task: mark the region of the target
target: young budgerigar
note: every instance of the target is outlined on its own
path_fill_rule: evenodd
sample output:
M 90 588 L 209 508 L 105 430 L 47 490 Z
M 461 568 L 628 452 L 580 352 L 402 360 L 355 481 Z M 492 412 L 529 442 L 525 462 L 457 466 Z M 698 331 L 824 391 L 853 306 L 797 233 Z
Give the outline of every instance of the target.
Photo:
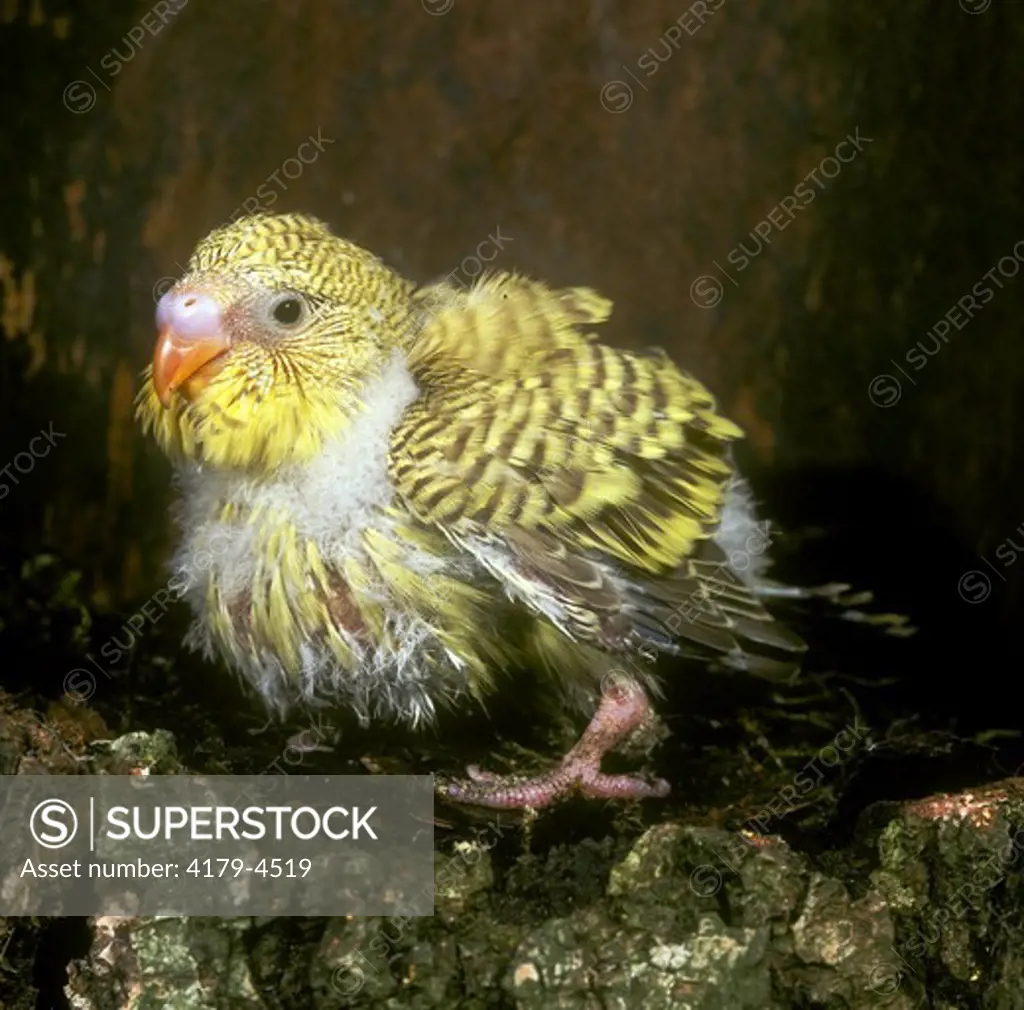
M 638 354 L 606 346 L 593 333 L 610 315 L 611 303 L 588 288 L 555 289 L 513 273 L 492 273 L 465 290 L 446 282 L 417 287 L 371 254 L 303 215 L 256 215 L 219 228 L 199 243 L 182 278 L 157 304 L 158 342 L 138 402 L 139 417 L 179 470 L 181 540 L 174 564 L 195 617 L 189 643 L 227 662 L 280 714 L 295 705 L 347 705 L 362 718 L 429 724 L 441 707 L 473 704 L 526 670 L 547 679 L 590 724 L 574 748 L 552 770 L 527 779 L 477 771 L 443 788 L 453 800 L 498 807 L 541 807 L 569 794 L 630 799 L 666 794 L 667 782 L 601 772 L 601 756 L 649 718 L 658 654 L 695 655 L 768 677 L 797 670 L 805 644 L 762 606 L 760 586 L 768 539 L 733 468 L 729 446 L 742 432 L 718 412 L 711 394 L 661 353 Z

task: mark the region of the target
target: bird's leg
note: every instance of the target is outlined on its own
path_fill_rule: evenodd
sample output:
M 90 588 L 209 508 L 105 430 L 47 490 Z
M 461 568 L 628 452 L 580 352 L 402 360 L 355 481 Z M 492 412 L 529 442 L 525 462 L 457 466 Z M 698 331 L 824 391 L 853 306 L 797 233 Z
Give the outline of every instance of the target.
M 601 759 L 625 736 L 652 716 L 653 712 L 643 689 L 635 683 L 619 683 L 605 690 L 597 710 L 581 737 L 556 768 L 532 777 L 511 775 L 505 776 L 484 772 L 472 766 L 466 770 L 471 780 L 444 783 L 441 795 L 458 802 L 501 809 L 541 808 L 574 794 L 601 799 L 636 799 L 666 796 L 670 785 L 660 778 L 650 782 L 636 776 L 604 774 L 600 769 Z

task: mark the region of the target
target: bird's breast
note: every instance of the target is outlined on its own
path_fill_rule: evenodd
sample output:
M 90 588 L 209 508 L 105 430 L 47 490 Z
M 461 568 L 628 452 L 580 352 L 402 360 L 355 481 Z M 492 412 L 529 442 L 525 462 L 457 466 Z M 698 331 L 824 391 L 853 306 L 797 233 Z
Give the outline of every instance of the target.
M 436 607 L 445 605 L 431 580 L 444 575 L 451 563 L 450 544 L 440 536 L 435 544 L 398 506 L 388 467 L 391 432 L 416 392 L 403 363 L 397 361 L 368 392 L 365 412 L 314 461 L 258 480 L 244 474 L 194 470 L 184 475 L 183 537 L 176 561 L 195 615 L 191 643 L 209 654 L 219 654 L 260 692 L 271 707 L 284 711 L 295 701 L 345 700 L 363 715 L 377 711 L 417 722 L 432 714 L 437 669 L 447 670 L 445 691 L 454 696 L 465 690 L 466 666 L 439 628 Z

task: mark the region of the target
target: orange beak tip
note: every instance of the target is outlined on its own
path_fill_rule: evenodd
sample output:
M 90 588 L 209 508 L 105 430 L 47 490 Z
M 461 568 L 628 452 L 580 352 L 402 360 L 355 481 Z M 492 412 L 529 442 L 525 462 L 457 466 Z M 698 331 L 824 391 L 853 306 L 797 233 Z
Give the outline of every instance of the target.
M 179 337 L 171 328 L 161 329 L 154 351 L 152 381 L 157 397 L 164 408 L 170 407 L 172 394 L 228 350 L 231 344 L 223 335 L 214 333 L 197 339 Z

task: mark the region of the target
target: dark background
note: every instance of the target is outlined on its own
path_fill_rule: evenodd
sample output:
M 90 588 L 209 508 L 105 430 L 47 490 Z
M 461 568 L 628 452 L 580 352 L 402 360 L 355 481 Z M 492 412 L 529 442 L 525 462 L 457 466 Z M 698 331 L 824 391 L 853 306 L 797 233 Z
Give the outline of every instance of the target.
M 1024 236 L 1021 124 L 1024 120 L 1024 3 L 1001 0 L 654 0 L 201 0 L 140 3 L 10 0 L 0 6 L 0 327 L 0 466 L 50 426 L 65 436 L 0 498 L 0 686 L 55 721 L 67 673 L 112 636 L 165 579 L 171 533 L 169 464 L 139 436 L 131 411 L 138 375 L 152 351 L 154 302 L 198 239 L 242 206 L 312 212 L 419 281 L 456 271 L 490 234 L 510 237 L 493 266 L 601 290 L 617 304 L 605 337 L 624 346 L 660 345 L 711 387 L 749 436 L 742 458 L 768 513 L 791 535 L 779 545 L 781 574 L 810 584 L 840 578 L 876 592 L 877 609 L 909 613 L 921 632 L 907 642 L 813 626 L 809 682 L 843 711 L 855 693 L 876 740 L 820 834 L 798 839 L 805 851 L 834 844 L 873 800 L 919 797 L 1016 773 L 1024 756 L 1020 739 L 1021 605 L 1024 601 L 1023 276 L 1007 277 L 978 315 L 938 346 L 926 335 Z M 77 709 L 83 741 L 133 729 L 173 728 L 188 766 L 258 771 L 229 715 L 259 721 L 230 678 L 180 660 L 181 612 L 160 623 L 97 689 L 95 726 Z M 677 681 L 668 717 L 675 734 L 658 767 L 676 783 L 683 821 L 726 802 L 721 783 L 731 776 L 737 796 L 771 763 L 760 750 L 788 739 L 757 687 L 731 682 L 719 695 Z M 741 272 L 729 257 L 760 223 L 855 130 L 870 141 Z M 40 1007 L 61 1006 L 65 964 L 89 945 L 82 923 L 54 922 L 37 953 L 27 939 L 5 948 L 11 963 L 33 963 Z M 696 304 L 691 287 L 721 264 L 732 273 L 714 307 Z M 299 145 L 320 135 L 324 150 L 294 178 Z M 547 834 L 588 833 L 591 822 L 555 819 Z M 918 343 L 935 352 L 918 371 L 906 359 Z M 279 735 L 259 746 L 279 755 Z
M 66 435 L 0 502 L 0 541 L 10 574 L 43 549 L 78 571 L 94 606 L 125 615 L 160 584 L 170 533 L 168 464 L 138 436 L 131 411 L 137 376 L 152 349 L 154 289 L 179 272 L 196 240 L 254 196 L 264 209 L 309 211 L 421 281 L 453 271 L 496 229 L 511 239 L 495 263 L 562 284 L 594 285 L 617 303 L 607 339 L 629 346 L 660 345 L 709 384 L 750 437 L 743 458 L 768 512 L 792 532 L 785 573 L 809 581 L 841 578 L 875 590 L 881 607 L 905 610 L 923 628 L 914 652 L 899 659 L 909 710 L 1015 728 L 1024 562 L 1007 564 L 1008 537 L 1024 547 L 1020 325 L 1024 276 L 1014 277 L 917 372 L 905 357 L 928 332 L 1024 235 L 1020 135 L 1024 111 L 1024 4 L 1004 0 L 726 1 L 712 13 L 684 3 L 338 0 L 229 0 L 167 4 L 164 25 L 148 5 L 11 0 L 0 33 L 3 116 L 0 221 L 2 463 L 50 424 Z M 856 130 L 871 141 L 726 285 L 716 307 L 696 305 L 690 287 L 750 237 L 750 231 Z M 58 693 L 64 666 L 25 665 L 6 649 L 8 679 Z M 304 140 L 326 137 L 315 163 L 282 169 Z

